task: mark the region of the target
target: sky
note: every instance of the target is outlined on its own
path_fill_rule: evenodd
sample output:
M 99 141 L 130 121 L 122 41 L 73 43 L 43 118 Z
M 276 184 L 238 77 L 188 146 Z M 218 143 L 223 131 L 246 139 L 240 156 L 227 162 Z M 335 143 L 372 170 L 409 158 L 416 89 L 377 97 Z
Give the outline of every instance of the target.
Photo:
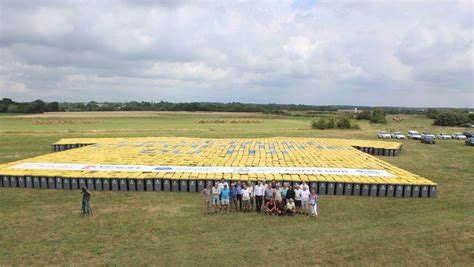
M 37 99 L 48 101 L 137 101 L 281 103 L 293 104 L 437 107 L 474 107 L 474 26 L 473 22 L 474 4 L 471 0 L 448 1 L 410 0 L 392 1 L 312 0 L 290 1 L 190 1 L 174 0 L 152 1 L 146 0 L 126 1 L 48 1 L 0 0 L 0 98 L 7 97 L 17 101 L 29 101 Z

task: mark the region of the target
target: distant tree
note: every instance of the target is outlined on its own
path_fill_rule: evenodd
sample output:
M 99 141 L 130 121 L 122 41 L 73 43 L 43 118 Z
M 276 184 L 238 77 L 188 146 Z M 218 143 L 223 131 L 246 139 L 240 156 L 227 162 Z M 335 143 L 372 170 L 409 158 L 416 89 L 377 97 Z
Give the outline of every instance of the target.
M 312 123 L 312 128 L 315 129 L 327 129 L 328 127 L 328 126 L 325 119 L 324 118 L 320 118 L 317 122 L 315 119 Z
M 336 127 L 336 125 L 334 119 L 335 118 L 329 118 L 326 124 L 327 124 L 327 128 L 330 129 L 332 129 Z
M 386 115 L 383 109 L 381 108 L 377 108 L 372 111 L 372 112 L 370 120 L 371 123 L 380 123 L 384 124 L 387 122 L 386 117 Z
M 470 120 L 470 122 L 474 124 L 474 113 L 470 113 L 467 115 Z
M 370 110 L 366 109 L 367 110 L 364 110 L 356 116 L 356 119 L 359 120 L 370 120 L 371 118 L 371 114 Z
M 443 112 L 439 114 L 436 118 L 434 122 L 435 125 L 444 126 L 458 126 L 465 123 L 469 123 L 471 121 L 469 116 L 465 113 L 464 112 L 446 111 L 448 112 Z
M 437 109 L 429 108 L 428 110 L 427 108 L 426 115 L 427 117 L 431 119 L 437 119 L 435 118 L 439 115 L 439 111 Z
M 338 120 L 337 124 L 337 128 L 342 129 L 351 129 L 352 127 L 352 126 L 350 122 L 347 118 L 342 118 Z
M 59 108 L 59 103 L 57 102 L 51 102 L 46 104 L 46 111 L 51 112 L 55 112 L 59 111 L 60 107 Z
M 24 111 L 24 112 L 29 113 L 42 113 L 44 112 L 46 108 L 46 103 L 41 100 L 36 100 L 34 101 L 29 103 L 25 106 Z

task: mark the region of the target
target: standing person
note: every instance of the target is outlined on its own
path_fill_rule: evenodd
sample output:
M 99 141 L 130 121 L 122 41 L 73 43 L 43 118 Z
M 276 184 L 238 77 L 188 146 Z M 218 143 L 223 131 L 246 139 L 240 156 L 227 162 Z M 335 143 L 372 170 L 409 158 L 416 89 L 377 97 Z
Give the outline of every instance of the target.
M 256 205 L 256 212 L 260 213 L 261 212 L 263 197 L 264 197 L 265 189 L 264 184 L 263 186 L 262 181 L 259 180 L 257 185 L 254 188 L 254 193 Z
M 249 182 L 246 189 L 249 195 L 250 199 L 249 198 L 250 204 L 250 210 L 253 211 L 254 205 L 254 195 L 253 191 L 254 191 L 253 187 L 253 183 L 251 182 Z
M 214 212 L 216 213 L 219 208 L 220 190 L 219 184 L 217 182 L 212 189 L 213 204 Z
M 236 187 L 234 183 L 231 184 L 230 195 L 230 210 L 234 210 L 237 211 L 237 191 Z
M 227 188 L 229 188 L 229 184 L 226 182 L 225 178 L 221 178 L 221 181 L 219 183 L 220 190 L 224 189 L 224 185 L 227 185 Z
M 301 198 L 301 190 L 300 190 L 298 185 L 296 185 L 295 188 L 294 193 L 295 191 L 295 201 L 296 209 L 297 213 L 300 213 L 301 211 L 301 203 L 302 205 Z
M 287 199 L 288 185 L 285 181 L 285 183 L 283 183 L 282 193 L 283 203 L 285 206 L 287 202 Z
M 289 186 L 287 191 L 286 198 L 287 200 L 291 198 L 291 200 L 292 198 L 294 203 L 295 196 L 295 192 L 292 186 Z
M 205 209 L 205 213 L 210 213 L 210 206 L 211 190 L 211 186 L 209 183 L 206 188 L 202 190 L 202 192 L 204 199 Z
M 245 212 L 249 212 L 250 208 L 250 195 L 248 189 L 247 191 L 247 186 L 244 184 L 243 186 L 242 193 L 243 211 Z
M 242 185 L 241 181 L 238 181 L 236 185 L 237 191 L 237 199 L 239 203 L 239 211 L 242 211 Z
M 90 206 L 90 201 L 91 193 L 88 189 L 88 188 L 84 186 L 81 188 L 81 192 L 83 196 L 82 201 L 82 215 L 92 215 L 92 210 Z
M 265 190 L 264 196 L 265 194 L 264 201 L 264 205 L 267 206 L 267 203 L 271 201 L 273 201 L 274 191 L 274 189 L 270 186 L 272 185 L 268 185 L 266 189 Z
M 303 215 L 304 213 L 307 217 L 309 215 L 310 201 L 310 192 L 305 185 L 303 188 L 301 192 L 301 197 L 302 209 Z
M 224 187 L 221 191 L 220 189 L 221 203 L 222 210 L 227 212 L 228 214 L 229 210 L 228 208 L 229 206 L 229 199 L 230 191 L 227 185 L 228 184 L 224 184 Z
M 318 206 L 318 196 L 317 196 L 315 191 L 313 190 L 312 190 L 310 199 L 311 205 L 311 216 L 317 218 L 318 216 L 318 210 L 317 212 Z
M 279 184 L 276 184 L 276 189 L 274 191 L 274 199 L 277 206 L 277 209 L 281 211 L 284 208 L 283 203 L 282 190 Z

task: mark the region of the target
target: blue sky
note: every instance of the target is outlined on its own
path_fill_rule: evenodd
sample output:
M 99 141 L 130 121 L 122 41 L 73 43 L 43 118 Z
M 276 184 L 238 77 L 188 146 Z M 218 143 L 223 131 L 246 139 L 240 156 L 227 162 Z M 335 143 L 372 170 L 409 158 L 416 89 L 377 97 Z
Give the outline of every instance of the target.
M 49 101 L 130 101 L 202 101 L 272 103 L 326 104 L 456 107 L 474 107 L 473 34 L 473 1 L 339 1 L 335 0 L 267 1 L 150 1 L 107 1 L 96 3 L 89 1 L 18 1 L 0 0 L 0 97 L 9 97 L 21 102 L 40 98 Z

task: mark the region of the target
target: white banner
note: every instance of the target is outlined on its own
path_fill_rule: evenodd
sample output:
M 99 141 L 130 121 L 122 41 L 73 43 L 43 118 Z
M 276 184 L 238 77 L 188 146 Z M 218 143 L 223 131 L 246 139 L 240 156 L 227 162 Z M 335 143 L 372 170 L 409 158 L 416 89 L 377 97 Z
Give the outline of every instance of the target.
M 158 172 L 173 173 L 178 172 L 201 173 L 235 173 L 246 174 L 250 173 L 267 174 L 315 174 L 336 175 L 359 176 L 384 177 L 391 177 L 395 176 L 385 170 L 365 169 L 339 168 L 296 167 L 211 167 L 181 166 L 158 166 L 136 165 L 122 165 L 100 164 L 84 164 L 62 163 L 24 163 L 10 167 L 14 169 L 47 170 L 61 170 L 84 171 L 106 171 L 129 172 Z

